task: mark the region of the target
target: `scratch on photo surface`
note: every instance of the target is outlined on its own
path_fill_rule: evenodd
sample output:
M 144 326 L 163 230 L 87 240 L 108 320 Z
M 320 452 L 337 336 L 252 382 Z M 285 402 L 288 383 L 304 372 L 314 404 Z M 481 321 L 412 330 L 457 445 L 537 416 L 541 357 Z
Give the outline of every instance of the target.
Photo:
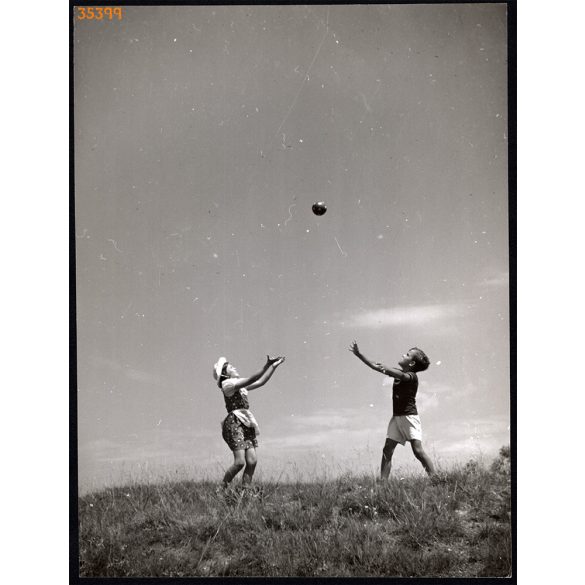
M 328 6 L 326 29 L 320 42 L 318 46 L 311 62 L 302 80 L 299 88 L 289 108 L 279 126 L 276 132 L 276 136 L 280 135 L 281 130 L 284 125 L 290 114 L 294 108 L 302 90 L 307 80 L 309 80 L 309 76 L 312 68 L 320 52 L 322 46 L 325 40 L 329 33 L 329 27 L 328 23 L 329 19 L 329 8 Z
M 240 319 L 234 322 L 234 325 L 240 325 L 240 330 L 243 331 L 244 329 L 244 323 L 243 302 L 243 298 L 241 298 L 240 301 Z
M 361 92 L 359 92 L 357 93 L 361 96 L 365 109 L 370 113 L 373 111 L 367 101 L 365 94 Z
M 110 239 L 106 240 L 112 243 L 114 247 L 118 252 L 122 253 L 122 251 L 118 248 L 116 240 L 110 238 Z
M 344 251 L 342 249 L 336 237 L 334 237 L 336 243 L 341 253 L 344 257 L 347 257 L 347 253 Z
M 219 299 L 217 296 L 210 306 L 206 309 L 204 309 L 205 312 L 210 313 L 213 311 Z
M 289 217 L 285 220 L 284 225 L 285 227 L 289 221 L 293 218 L 292 209 L 292 208 L 296 206 L 294 203 L 290 205 L 288 209 L 289 215 Z

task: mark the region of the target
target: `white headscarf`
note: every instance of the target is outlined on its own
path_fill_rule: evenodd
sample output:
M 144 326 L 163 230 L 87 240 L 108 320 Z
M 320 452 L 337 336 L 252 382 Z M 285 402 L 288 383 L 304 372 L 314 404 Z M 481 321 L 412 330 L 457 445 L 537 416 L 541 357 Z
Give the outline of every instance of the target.
M 221 388 L 220 380 L 223 368 L 227 360 L 225 357 L 220 357 L 214 366 L 213 375 L 214 378 L 217 382 L 219 387 L 220 385 Z

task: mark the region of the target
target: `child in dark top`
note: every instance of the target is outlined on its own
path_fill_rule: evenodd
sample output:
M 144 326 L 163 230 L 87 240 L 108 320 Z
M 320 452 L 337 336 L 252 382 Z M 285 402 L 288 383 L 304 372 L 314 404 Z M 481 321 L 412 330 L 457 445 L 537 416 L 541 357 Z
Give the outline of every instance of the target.
M 430 361 L 423 351 L 417 348 L 410 349 L 398 362 L 399 368 L 391 368 L 377 362 L 369 361 L 360 351 L 357 344 L 354 340 L 348 349 L 368 366 L 376 371 L 394 378 L 393 389 L 393 415 L 388 426 L 386 441 L 384 446 L 381 467 L 381 479 L 385 481 L 389 477 L 393 452 L 398 443 L 404 445 L 406 441 L 410 442 L 414 454 L 429 475 L 434 474 L 434 468 L 430 459 L 423 449 L 422 444 L 422 431 L 416 403 L 416 395 L 418 387 L 418 380 L 416 372 L 427 370 Z

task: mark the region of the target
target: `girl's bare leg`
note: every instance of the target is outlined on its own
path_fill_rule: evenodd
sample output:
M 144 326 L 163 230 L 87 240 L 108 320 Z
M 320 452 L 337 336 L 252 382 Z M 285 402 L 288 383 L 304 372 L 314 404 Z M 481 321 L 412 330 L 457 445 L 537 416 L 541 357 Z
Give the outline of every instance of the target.
M 245 468 L 243 473 L 242 482 L 243 484 L 247 484 L 251 483 L 255 470 L 257 462 L 257 457 L 256 452 L 254 447 L 249 447 L 245 452 Z
M 244 450 L 233 450 L 234 462 L 228 469 L 225 474 L 223 480 L 223 484 L 225 488 L 239 472 L 243 469 L 246 464 L 245 454 Z

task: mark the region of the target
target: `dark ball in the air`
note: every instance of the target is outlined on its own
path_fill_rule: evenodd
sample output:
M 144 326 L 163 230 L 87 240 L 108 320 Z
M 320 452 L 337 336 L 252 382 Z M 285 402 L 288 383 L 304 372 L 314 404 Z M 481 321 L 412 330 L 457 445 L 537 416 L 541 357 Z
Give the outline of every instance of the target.
M 326 213 L 327 209 L 327 208 L 324 202 L 317 202 L 313 204 L 312 209 L 313 213 L 316 215 L 321 216 Z

